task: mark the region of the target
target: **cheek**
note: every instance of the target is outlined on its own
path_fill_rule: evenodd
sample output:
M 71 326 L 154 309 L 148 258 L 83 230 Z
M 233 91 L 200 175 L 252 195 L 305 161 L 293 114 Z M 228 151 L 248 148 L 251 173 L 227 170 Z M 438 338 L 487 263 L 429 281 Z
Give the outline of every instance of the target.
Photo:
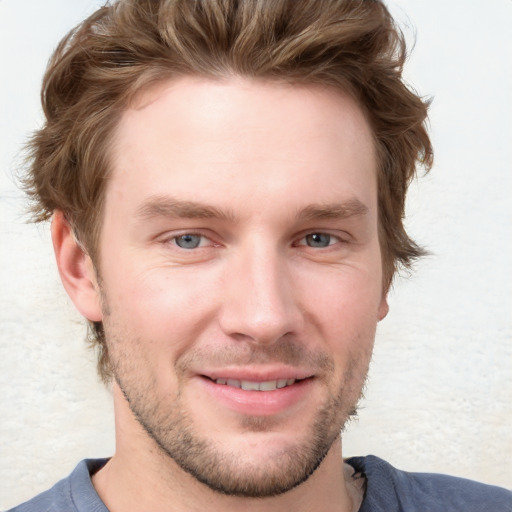
M 379 314 L 379 306 L 382 298 L 381 275 L 377 272 L 371 272 L 364 268 L 351 267 L 350 266 L 333 269 L 328 269 L 322 273 L 303 274 L 297 274 L 295 281 L 297 287 L 300 287 L 300 294 L 306 303 L 304 310 L 316 311 L 316 316 L 324 319 L 324 323 L 331 325 L 345 324 L 345 328 L 352 326 L 355 328 L 362 327 L 366 324 L 372 325 L 377 322 Z
M 141 271 L 134 268 L 126 269 L 125 275 L 129 275 L 130 279 L 125 279 L 114 269 L 109 275 L 109 282 L 105 284 L 105 295 L 112 319 L 120 329 L 126 331 L 131 338 L 140 338 L 147 344 L 152 346 L 161 345 L 160 349 L 179 353 L 193 343 L 205 325 L 214 315 L 215 308 L 214 279 L 198 279 L 197 273 L 190 269 L 178 272 L 173 269 L 153 269 Z
M 360 360 L 365 364 L 370 357 L 373 347 L 381 300 L 382 292 L 380 284 L 380 276 L 367 271 L 351 268 L 346 268 L 331 272 L 329 276 L 324 279 L 313 278 L 301 281 L 302 297 L 306 297 L 303 309 L 308 316 L 307 320 L 319 335 L 341 367 L 346 366 L 350 360 Z

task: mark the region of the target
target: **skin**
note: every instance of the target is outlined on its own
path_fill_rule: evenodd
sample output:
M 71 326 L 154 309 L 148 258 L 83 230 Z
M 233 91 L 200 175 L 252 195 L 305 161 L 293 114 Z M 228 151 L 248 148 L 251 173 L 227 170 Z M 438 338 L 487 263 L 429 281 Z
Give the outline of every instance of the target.
M 58 265 L 66 289 L 81 313 L 90 320 L 103 321 L 116 378 L 113 386 L 116 421 L 116 454 L 92 479 L 98 493 L 111 511 L 154 510 L 203 510 L 206 502 L 214 510 L 351 510 L 353 504 L 344 482 L 340 431 L 357 404 L 366 377 L 378 321 L 387 314 L 378 231 L 376 161 L 369 124 L 355 102 L 337 90 L 231 78 L 223 81 L 186 77 L 145 91 L 119 121 L 112 153 L 113 172 L 107 188 L 98 262 L 94 265 L 76 243 L 61 212 L 55 214 L 52 230 Z M 300 379 L 289 387 L 268 392 L 239 390 L 214 381 L 223 377 L 253 381 L 270 381 L 283 377 Z

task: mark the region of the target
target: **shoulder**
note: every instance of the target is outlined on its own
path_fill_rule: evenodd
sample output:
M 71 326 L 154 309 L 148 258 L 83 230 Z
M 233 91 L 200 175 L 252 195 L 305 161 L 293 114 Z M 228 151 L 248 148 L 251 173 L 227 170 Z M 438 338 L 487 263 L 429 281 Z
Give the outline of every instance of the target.
M 490 509 L 494 512 L 512 512 L 512 492 L 502 488 L 484 484 L 465 479 L 438 474 L 422 473 L 414 473 L 398 470 L 385 461 L 375 456 L 349 458 L 346 462 L 367 477 L 367 487 L 365 497 L 360 512 L 412 512 L 416 511 L 443 512 L 486 512 Z
M 109 512 L 106 508 L 95 491 L 91 481 L 91 475 L 97 471 L 105 464 L 107 459 L 92 459 L 81 461 L 69 476 L 56 483 L 52 488 L 38 495 L 26 502 L 9 510 L 8 512 Z

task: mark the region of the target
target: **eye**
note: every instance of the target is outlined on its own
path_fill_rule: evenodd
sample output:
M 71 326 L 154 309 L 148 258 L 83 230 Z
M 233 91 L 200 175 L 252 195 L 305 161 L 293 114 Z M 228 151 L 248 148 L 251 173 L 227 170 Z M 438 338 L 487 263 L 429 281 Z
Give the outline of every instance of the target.
M 299 243 L 299 245 L 306 245 L 310 247 L 317 248 L 324 248 L 339 242 L 339 238 L 336 237 L 327 233 L 312 233 L 305 236 Z
M 187 233 L 182 235 L 174 237 L 173 240 L 175 244 L 179 247 L 183 249 L 194 249 L 199 247 L 205 245 L 206 239 L 203 235 Z

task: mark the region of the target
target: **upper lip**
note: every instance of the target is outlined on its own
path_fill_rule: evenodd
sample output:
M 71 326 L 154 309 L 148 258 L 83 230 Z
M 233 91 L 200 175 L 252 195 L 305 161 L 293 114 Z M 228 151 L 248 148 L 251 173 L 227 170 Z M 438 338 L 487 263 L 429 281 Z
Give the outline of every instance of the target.
M 254 382 L 265 382 L 284 379 L 290 379 L 301 380 L 315 376 L 313 372 L 305 369 L 282 366 L 281 367 L 267 368 L 232 367 L 211 369 L 205 370 L 198 372 L 201 376 L 206 377 L 214 381 L 218 379 L 229 379 Z

